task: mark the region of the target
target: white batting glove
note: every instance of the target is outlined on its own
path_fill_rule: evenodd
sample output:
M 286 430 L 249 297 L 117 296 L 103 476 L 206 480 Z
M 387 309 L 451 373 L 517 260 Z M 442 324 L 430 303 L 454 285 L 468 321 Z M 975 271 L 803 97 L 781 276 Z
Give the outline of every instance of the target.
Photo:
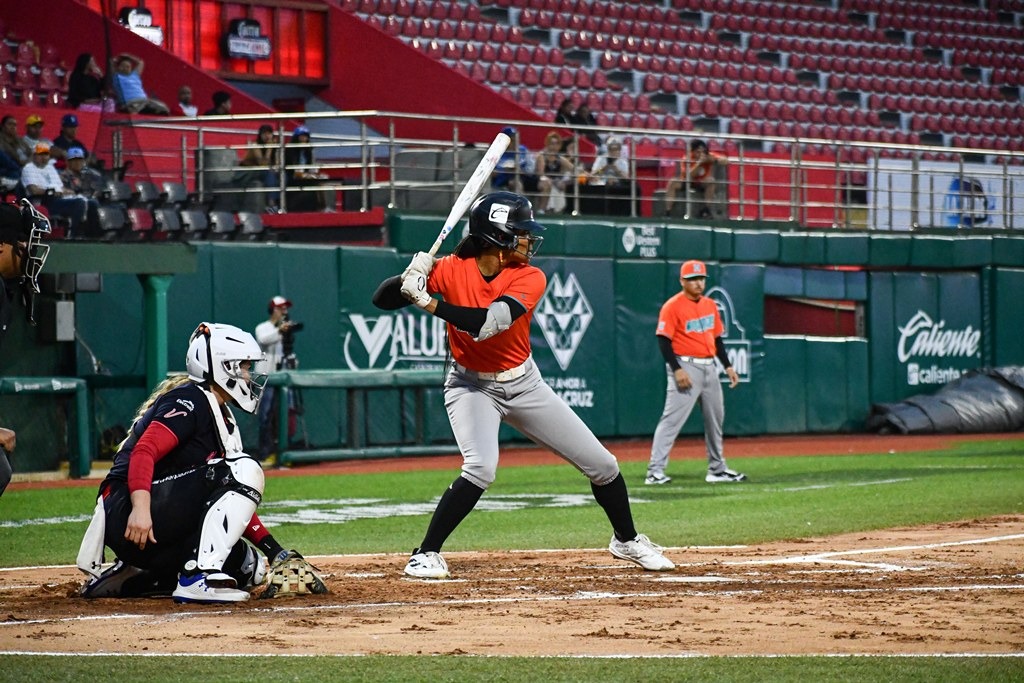
M 403 280 L 411 274 L 420 274 L 426 277 L 429 275 L 437 259 L 431 255 L 425 252 L 417 252 L 412 258 L 409 264 L 402 274 Z
M 401 294 L 408 300 L 420 308 L 425 308 L 432 301 L 432 297 L 426 292 L 426 276 L 418 273 L 412 273 L 402 278 Z

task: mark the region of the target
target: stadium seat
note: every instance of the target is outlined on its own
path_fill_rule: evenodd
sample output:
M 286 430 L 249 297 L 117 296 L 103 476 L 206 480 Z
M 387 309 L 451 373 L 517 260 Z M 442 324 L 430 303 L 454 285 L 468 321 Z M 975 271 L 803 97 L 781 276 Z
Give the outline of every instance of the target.
M 208 216 L 209 220 L 209 234 L 211 238 L 220 239 L 231 239 L 235 234 L 237 227 L 235 214 L 229 211 L 211 211 Z

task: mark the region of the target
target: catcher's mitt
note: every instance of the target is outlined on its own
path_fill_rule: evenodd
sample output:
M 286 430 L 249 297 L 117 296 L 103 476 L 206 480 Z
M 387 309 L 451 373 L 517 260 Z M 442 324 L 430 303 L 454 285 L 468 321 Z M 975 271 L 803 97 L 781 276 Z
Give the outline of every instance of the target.
M 260 598 L 271 598 L 287 596 L 311 594 L 323 594 L 329 591 L 318 571 L 295 550 L 289 550 L 274 561 L 271 565 L 268 573 L 266 589 L 261 593 Z

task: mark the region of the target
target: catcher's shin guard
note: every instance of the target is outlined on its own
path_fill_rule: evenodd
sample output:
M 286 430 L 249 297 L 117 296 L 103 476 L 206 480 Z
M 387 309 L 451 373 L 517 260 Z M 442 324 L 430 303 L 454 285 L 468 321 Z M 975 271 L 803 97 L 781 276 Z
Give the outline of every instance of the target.
M 261 466 L 248 455 L 240 453 L 229 457 L 225 462 L 212 465 L 211 470 L 218 486 L 203 521 L 196 561 L 200 571 L 208 572 L 221 570 L 232 549 L 242 536 L 260 501 L 264 486 L 264 474 Z

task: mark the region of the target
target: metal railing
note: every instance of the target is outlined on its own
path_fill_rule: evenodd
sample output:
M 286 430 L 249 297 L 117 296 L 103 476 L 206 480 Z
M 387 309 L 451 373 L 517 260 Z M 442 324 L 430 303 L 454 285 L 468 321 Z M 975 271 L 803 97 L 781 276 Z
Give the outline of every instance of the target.
M 715 200 L 711 218 L 724 221 L 782 222 L 794 227 L 899 230 L 930 228 L 1024 230 L 1024 152 L 799 138 L 590 126 L 571 131 L 549 123 L 456 117 L 430 117 L 449 125 L 450 134 L 441 140 L 397 135 L 422 114 L 380 111 L 303 113 L 304 124 L 315 129 L 311 142 L 315 163 L 286 169 L 283 162 L 294 114 L 111 121 L 114 166 L 133 160 L 133 170 L 146 169 L 151 180 L 181 181 L 211 202 L 221 195 L 275 196 L 283 208 L 296 193 L 326 191 L 334 200 L 326 209 L 366 210 L 375 206 L 444 213 L 475 164 L 470 150 L 483 150 L 490 140 L 462 132 L 488 126 L 496 133 L 510 124 L 518 129 L 513 149 L 524 139 L 539 141 L 528 149 L 535 156 L 545 133 L 553 129 L 570 138 L 586 131 L 621 139 L 629 164 L 629 176 L 614 197 L 588 176 L 596 152 L 580 151 L 581 142 L 569 154 L 572 177 L 553 179 L 564 185 L 565 214 L 580 215 L 612 213 L 626 217 L 664 217 L 686 220 L 700 219 L 703 199 L 684 177 L 676 205 L 657 204 L 681 157 L 693 139 L 701 139 L 728 160 L 717 183 L 727 191 Z M 236 164 L 206 165 L 201 150 L 230 149 L 239 160 L 255 137 L 258 124 L 272 124 L 277 132 L 279 182 L 274 186 L 211 184 L 210 178 L 249 169 Z M 314 185 L 296 186 L 285 182 L 285 170 L 310 170 L 325 176 Z M 133 146 L 125 144 L 127 127 L 131 127 Z M 435 167 L 428 167 L 429 153 L 437 152 Z M 320 132 L 340 125 L 350 132 Z M 538 192 L 526 192 L 538 201 Z

